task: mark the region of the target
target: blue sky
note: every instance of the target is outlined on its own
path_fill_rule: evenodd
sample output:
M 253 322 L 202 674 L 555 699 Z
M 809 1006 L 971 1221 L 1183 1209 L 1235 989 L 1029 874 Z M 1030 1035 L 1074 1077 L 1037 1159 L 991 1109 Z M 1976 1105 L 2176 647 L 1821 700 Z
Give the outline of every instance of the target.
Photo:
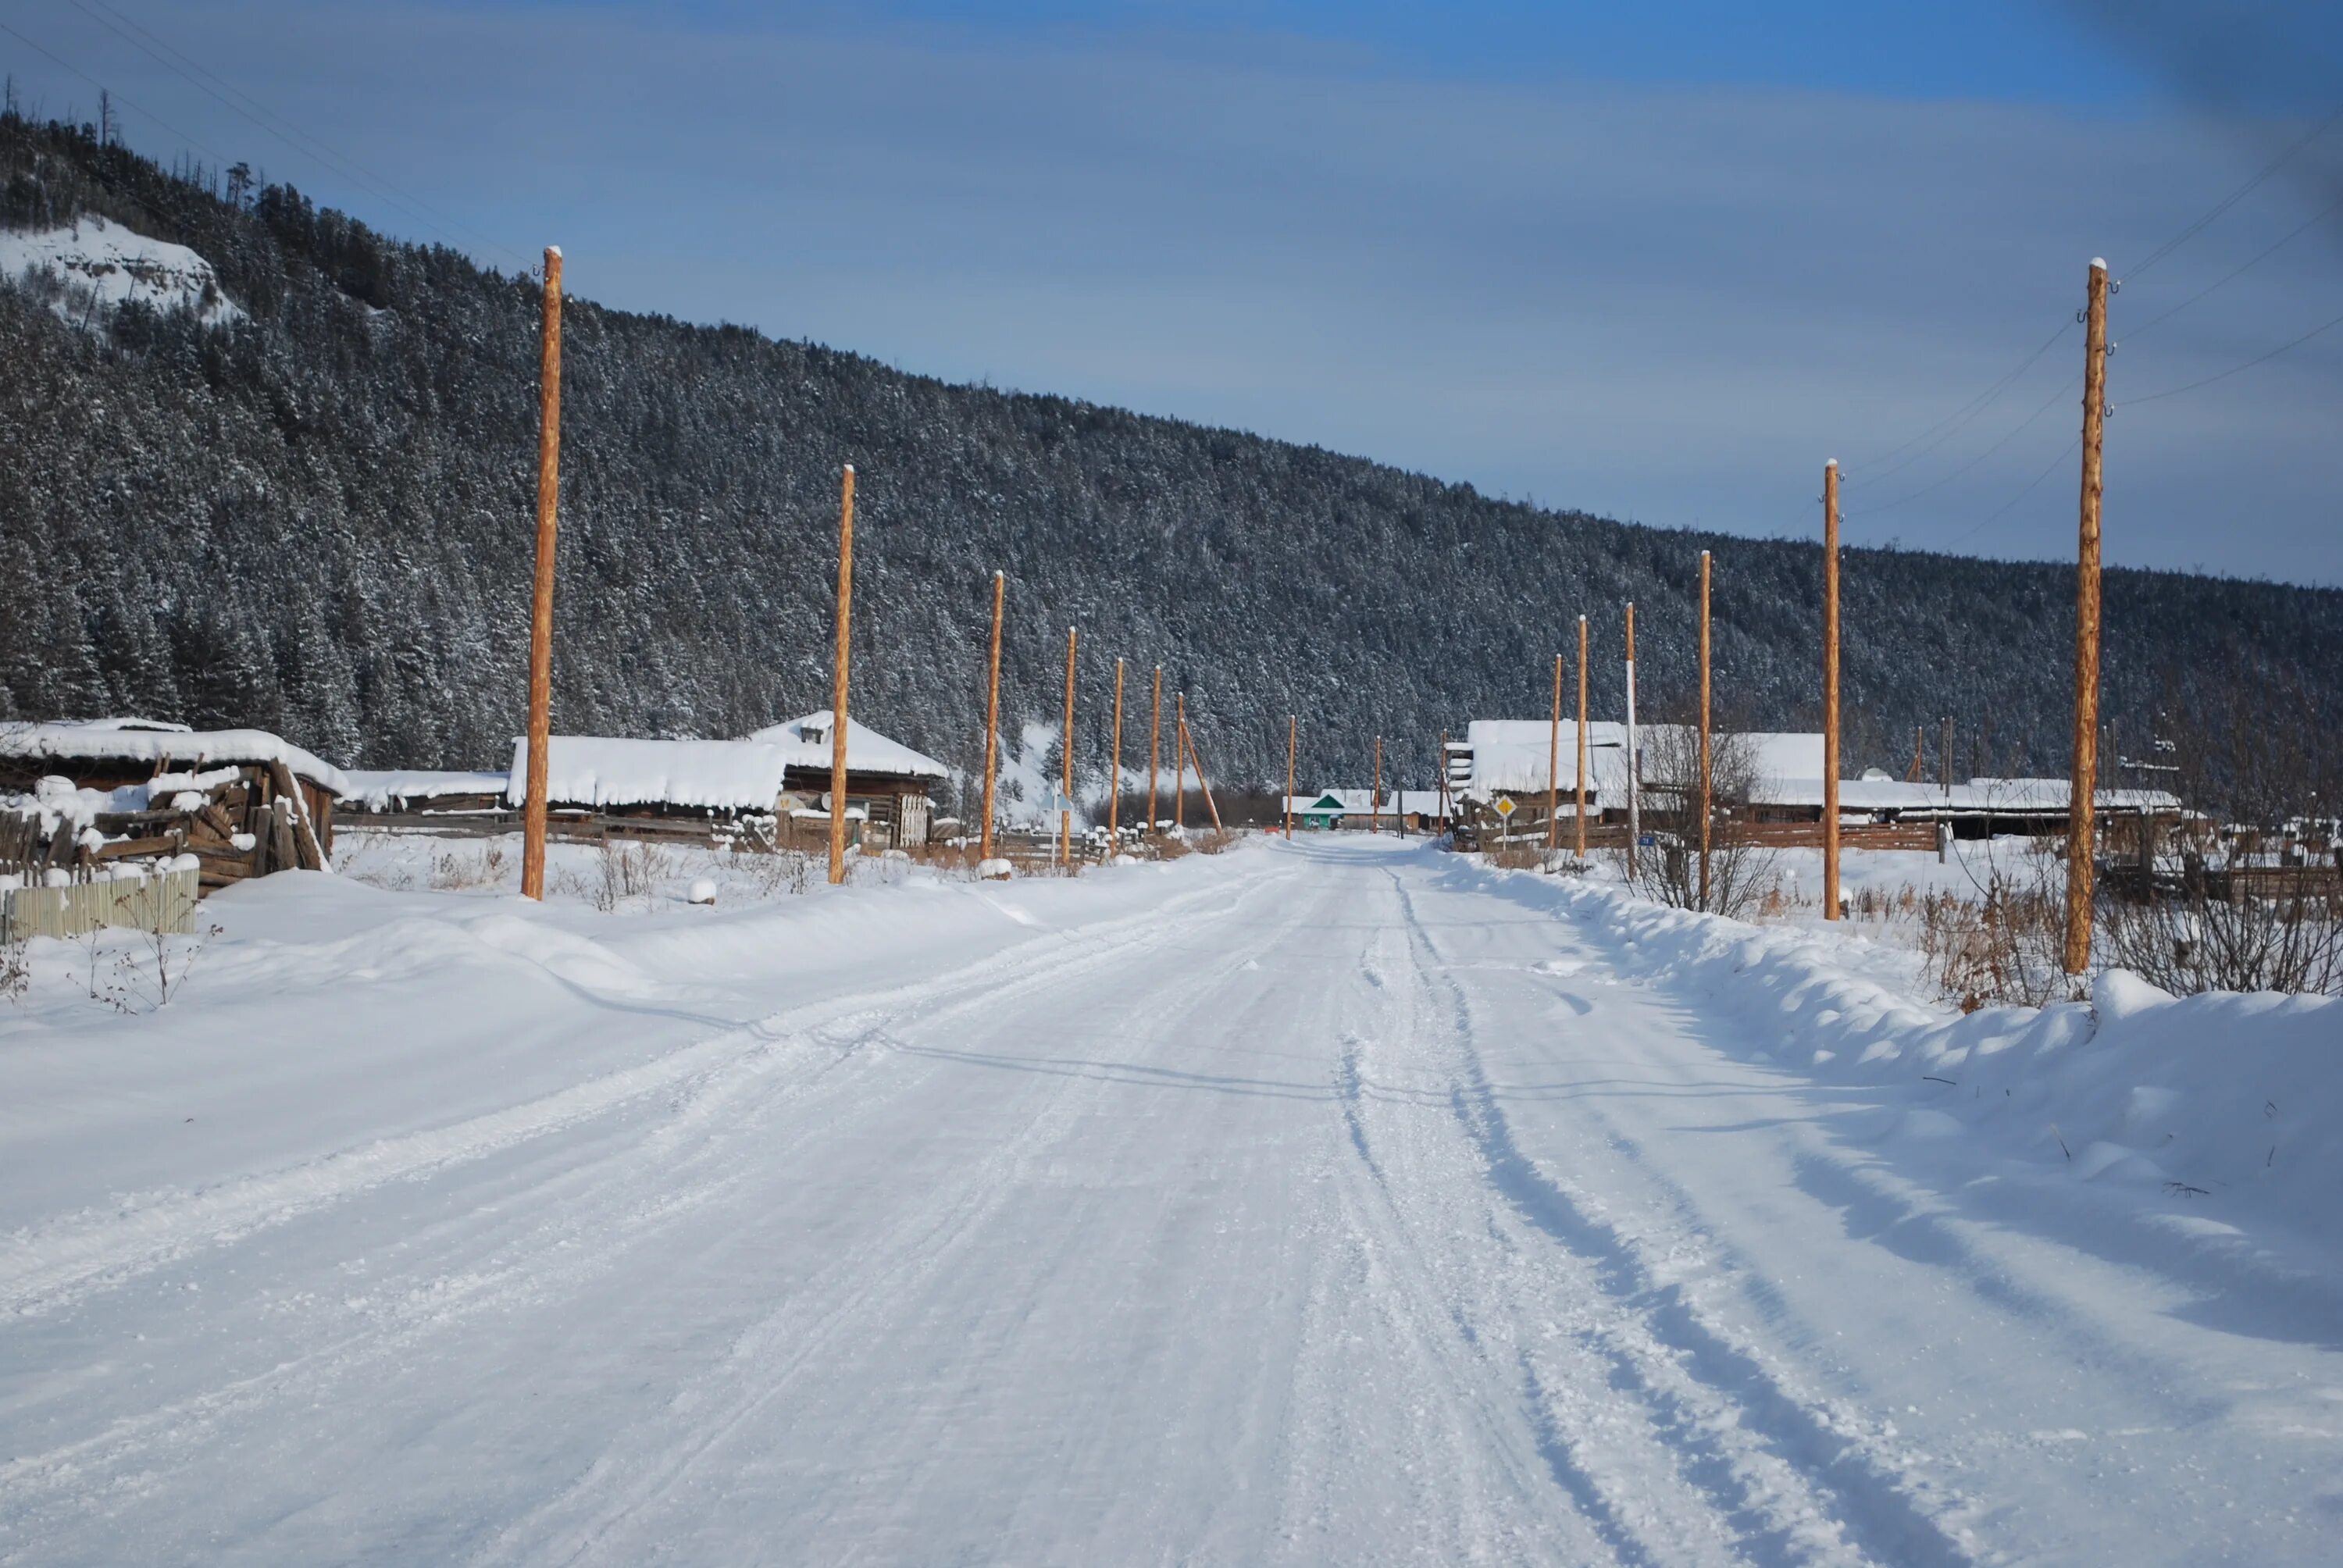
M 2072 552 L 2079 334 L 2067 330 L 2092 254 L 2127 279 L 2115 313 L 2107 537 L 2112 561 L 2343 584 L 2342 327 L 2234 375 L 2222 374 L 2343 314 L 2343 125 L 2333 126 L 2177 250 L 2143 264 L 2343 103 L 2343 7 L 1991 0 L 1958 6 L 1211 5 L 821 5 L 0 0 L 0 19 L 65 65 L 0 33 L 0 56 L 29 102 L 89 116 L 98 78 L 124 95 L 126 135 L 146 151 L 242 157 L 395 233 L 450 241 L 508 267 L 558 240 L 572 289 L 616 305 L 810 337 L 949 378 L 1070 394 L 1349 450 L 1501 493 L 1663 525 L 1810 535 L 1821 459 L 1845 460 L 1850 540 L 2056 559 Z M 106 8 L 210 70 L 338 159 L 273 136 L 143 53 Z

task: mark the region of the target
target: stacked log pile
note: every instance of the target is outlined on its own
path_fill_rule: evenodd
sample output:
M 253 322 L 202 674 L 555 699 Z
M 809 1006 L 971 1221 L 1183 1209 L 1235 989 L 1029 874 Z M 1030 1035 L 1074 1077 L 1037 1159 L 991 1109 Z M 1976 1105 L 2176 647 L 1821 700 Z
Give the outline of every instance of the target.
M 326 789 L 295 776 L 283 762 L 271 761 L 216 768 L 196 774 L 158 774 L 147 779 L 121 778 L 85 769 L 69 781 L 80 787 L 116 789 L 134 782 L 146 785 L 148 804 L 144 809 L 98 812 L 85 817 L 30 809 L 0 814 L 0 869 L 22 873 L 29 886 L 60 879 L 83 883 L 114 862 L 169 861 L 183 854 L 196 857 L 200 889 L 206 892 L 280 869 L 326 869 L 331 854 L 333 797 Z

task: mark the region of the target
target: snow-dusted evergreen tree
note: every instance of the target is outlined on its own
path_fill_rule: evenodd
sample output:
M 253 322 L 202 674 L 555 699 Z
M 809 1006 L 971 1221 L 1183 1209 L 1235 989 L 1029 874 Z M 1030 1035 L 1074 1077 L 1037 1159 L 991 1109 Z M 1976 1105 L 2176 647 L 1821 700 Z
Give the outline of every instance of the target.
M 1087 778 L 1106 749 L 1113 658 L 1129 658 L 1141 704 L 1127 715 L 1127 758 L 1143 760 L 1146 672 L 1161 662 L 1221 779 L 1282 783 L 1286 713 L 1302 714 L 1304 780 L 1364 779 L 1372 737 L 1388 736 L 1387 777 L 1428 787 L 1434 736 L 1476 717 L 1544 713 L 1552 663 L 1582 608 L 1594 617 L 1595 711 L 1620 711 L 1620 606 L 1637 602 L 1642 683 L 1654 704 L 1690 687 L 1698 550 L 1715 549 L 1719 699 L 1774 727 L 1815 722 L 1817 551 L 1813 545 L 1665 531 L 1523 506 L 1326 451 L 1050 397 L 945 385 L 820 347 L 569 302 L 568 306 L 555 719 L 564 730 L 726 735 L 828 704 L 838 465 L 860 468 L 855 704 L 869 721 L 964 768 L 978 765 L 991 570 L 1010 573 L 1003 737 L 1061 711 L 1064 627 L 1081 625 L 1078 749 Z M 0 715 L 134 710 L 195 722 L 268 724 L 349 764 L 502 765 L 522 720 L 537 430 L 538 288 L 442 248 L 399 245 L 280 186 L 231 193 L 212 176 L 179 178 L 84 129 L 0 117 L 0 226 L 44 228 L 91 213 L 200 253 L 245 320 L 206 327 L 189 310 L 130 310 L 69 325 L 36 286 L 0 287 Z M 1961 768 L 2062 769 L 2067 748 L 2072 568 L 1859 549 L 1845 564 L 1849 763 L 1904 768 L 1915 726 L 1954 716 Z M 2107 714 L 2121 727 L 2186 697 L 2197 670 L 2249 668 L 2308 696 L 2295 721 L 2326 736 L 2343 730 L 2343 592 L 2118 570 L 2106 579 Z

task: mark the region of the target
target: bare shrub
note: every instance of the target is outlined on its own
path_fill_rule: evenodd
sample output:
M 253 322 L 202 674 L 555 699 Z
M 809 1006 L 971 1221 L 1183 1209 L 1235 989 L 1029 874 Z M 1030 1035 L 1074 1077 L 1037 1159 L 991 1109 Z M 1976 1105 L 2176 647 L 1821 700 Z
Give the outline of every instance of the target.
M 616 840 L 606 839 L 599 844 L 594 876 L 587 884 L 588 897 L 598 910 L 613 912 L 628 900 L 649 898 L 675 869 L 669 854 L 659 847 L 639 840 Z
M 1755 742 L 1745 732 L 1714 731 L 1710 749 L 1710 848 L 1704 887 L 1699 809 L 1700 741 L 1698 729 L 1691 724 L 1654 724 L 1640 735 L 1641 824 L 1656 842 L 1635 848 L 1631 871 L 1626 849 L 1608 852 L 1635 891 L 1671 906 L 1742 918 L 1756 912 L 1778 880 L 1775 851 L 1757 841 L 1746 819 L 1758 779 L 1759 761 Z
M 2072 995 L 2074 984 L 2063 971 L 2065 901 L 2051 860 L 2036 858 L 2029 869 L 1995 869 L 1978 899 L 1943 890 L 1916 900 L 1923 952 L 1931 980 L 1966 1012 L 1991 1004 L 2037 1006 Z
M 472 855 L 452 850 L 433 856 L 429 882 L 433 890 L 453 891 L 498 884 L 503 879 L 507 862 L 504 846 L 490 842 Z
M 1500 846 L 1485 851 L 1484 859 L 1488 865 L 1496 869 L 1523 870 L 1541 869 L 1544 863 L 1544 849 L 1513 844 Z
M 2343 854 L 2334 814 L 2343 775 L 2329 728 L 2314 722 L 2272 722 L 2272 714 L 2308 712 L 2314 707 L 2301 692 L 2270 691 L 2259 678 L 2232 673 L 2179 713 L 2161 715 L 2138 771 L 2176 792 L 2193 810 L 2168 832 L 2150 815 L 2110 817 L 2107 861 L 2095 883 L 2099 955 L 2169 991 L 2239 990 L 2343 993 Z
M 1211 832 L 1198 835 L 1193 841 L 1192 847 L 1196 852 L 1207 855 L 1215 855 L 1224 852 L 1237 842 L 1239 835 L 1233 831 L 1216 829 Z

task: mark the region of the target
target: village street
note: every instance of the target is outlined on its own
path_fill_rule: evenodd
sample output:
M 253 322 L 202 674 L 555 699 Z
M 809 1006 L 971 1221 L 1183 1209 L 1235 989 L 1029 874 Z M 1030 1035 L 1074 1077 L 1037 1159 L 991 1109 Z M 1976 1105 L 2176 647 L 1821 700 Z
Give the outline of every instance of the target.
M 1967 1139 L 1930 1084 L 1831 1081 L 1763 1030 L 1770 1001 L 1678 983 L 1540 878 L 1493 875 L 1417 844 L 1336 834 L 1064 881 L 860 890 L 711 916 L 623 922 L 373 892 L 295 873 L 218 900 L 228 931 L 181 1000 L 143 1017 L 0 1035 L 0 1553 L 6 1562 L 1529 1562 L 1624 1563 L 2311 1561 L 2339 1528 L 2334 1275 L 2296 1278 L 2298 1311 L 2257 1315 L 2216 1293 L 2131 1199 Z

